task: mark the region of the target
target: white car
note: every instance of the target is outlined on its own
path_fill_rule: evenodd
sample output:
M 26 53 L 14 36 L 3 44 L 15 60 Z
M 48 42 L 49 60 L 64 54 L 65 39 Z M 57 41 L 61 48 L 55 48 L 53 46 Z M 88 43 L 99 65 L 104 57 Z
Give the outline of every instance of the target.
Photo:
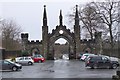
M 15 62 L 18 63 L 22 64 L 22 65 L 26 64 L 29 65 L 33 65 L 34 62 L 32 58 L 30 57 L 17 57 L 16 59 L 15 57 Z
M 64 54 L 62 57 L 62 59 L 67 60 L 69 60 L 69 58 L 68 54 Z
M 86 54 L 83 54 L 81 58 L 80 59 L 80 60 L 85 61 L 86 58 L 90 56 L 95 56 L 95 54 L 88 53 L 84 53 Z

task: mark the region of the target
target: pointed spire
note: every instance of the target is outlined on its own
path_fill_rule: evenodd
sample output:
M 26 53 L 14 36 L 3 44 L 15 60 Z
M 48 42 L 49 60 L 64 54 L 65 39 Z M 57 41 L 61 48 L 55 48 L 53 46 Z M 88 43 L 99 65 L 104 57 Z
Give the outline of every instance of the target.
M 44 9 L 43 18 L 47 18 L 46 11 L 46 5 L 44 5 Z
M 63 19 L 62 14 L 62 10 L 60 10 L 60 16 L 59 17 L 60 25 L 62 25 L 62 17 Z
M 78 9 L 78 5 L 76 5 L 76 9 L 75 18 L 75 25 L 79 25 L 79 20 Z
M 44 9 L 43 18 L 43 26 L 47 26 L 47 18 L 46 9 L 46 5 L 44 5 Z

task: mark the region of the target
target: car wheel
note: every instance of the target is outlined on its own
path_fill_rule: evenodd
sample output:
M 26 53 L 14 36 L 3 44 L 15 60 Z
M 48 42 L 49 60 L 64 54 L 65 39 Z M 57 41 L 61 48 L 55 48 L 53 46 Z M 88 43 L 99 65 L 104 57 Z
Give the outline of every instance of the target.
M 17 71 L 18 70 L 17 67 L 13 66 L 15 67 L 12 67 L 12 71 Z
M 95 69 L 97 69 L 97 64 L 94 64 L 92 68 Z
M 42 63 L 41 59 L 40 61 L 39 59 L 39 63 Z
M 113 64 L 112 67 L 114 69 L 116 69 L 118 67 L 117 64 Z
M 111 66 L 108 66 L 105 68 L 110 69 L 111 69 Z
M 28 62 L 28 65 L 32 65 L 33 63 L 32 62 Z

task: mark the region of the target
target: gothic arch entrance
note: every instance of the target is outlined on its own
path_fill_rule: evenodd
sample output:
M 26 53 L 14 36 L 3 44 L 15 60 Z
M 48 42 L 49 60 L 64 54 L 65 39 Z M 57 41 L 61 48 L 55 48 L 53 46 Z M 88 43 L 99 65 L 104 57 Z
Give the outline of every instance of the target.
M 48 57 L 51 59 L 54 59 L 54 45 L 55 41 L 59 39 L 60 38 L 62 38 L 68 41 L 69 43 L 69 54 L 68 52 L 69 56 L 69 59 L 75 58 L 76 54 L 75 56 L 75 45 L 74 38 L 73 38 L 71 33 L 64 27 L 66 26 L 61 26 L 57 27 L 57 28 L 54 33 L 51 33 L 51 37 L 49 39 L 49 46 L 48 47 L 49 51 L 48 55 L 49 53 Z M 60 33 L 60 31 L 63 31 L 63 33 Z
M 52 33 L 48 33 L 47 19 L 46 6 L 44 6 L 43 20 L 42 33 L 42 38 L 43 38 L 42 42 L 44 57 L 48 59 L 49 60 L 54 60 L 54 45 L 55 41 L 61 38 L 62 38 L 68 41 L 69 43 L 69 59 L 75 59 L 78 57 L 75 55 L 80 53 L 80 32 L 79 19 L 77 5 L 76 7 L 75 22 L 74 28 L 74 32 L 70 32 L 70 29 L 67 29 L 66 26 L 63 25 L 62 20 L 63 16 L 62 18 L 62 11 L 60 10 L 59 22 L 59 26 L 56 26 L 56 27 L 55 31 L 53 28 Z
M 85 47 L 83 51 L 83 52 L 87 53 L 91 53 L 92 51 L 93 50 L 89 47 Z
M 40 51 L 37 47 L 33 47 L 32 49 L 31 47 L 31 52 L 32 56 L 36 55 L 37 53 L 38 55 Z

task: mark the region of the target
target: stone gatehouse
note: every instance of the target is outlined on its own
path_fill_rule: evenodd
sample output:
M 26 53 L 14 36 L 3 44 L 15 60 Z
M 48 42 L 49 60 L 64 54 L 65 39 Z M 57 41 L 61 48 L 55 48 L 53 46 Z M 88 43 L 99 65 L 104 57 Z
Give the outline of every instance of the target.
M 57 25 L 55 31 L 53 28 L 52 33 L 48 33 L 48 30 L 49 26 L 47 24 L 47 19 L 46 6 L 44 6 L 43 18 L 42 35 L 42 39 L 41 41 L 37 40 L 36 41 L 32 40 L 34 41 L 29 41 L 28 38 L 29 37 L 28 33 L 22 33 L 21 35 L 23 47 L 23 50 L 27 50 L 32 54 L 34 54 L 36 52 L 42 54 L 45 58 L 49 60 L 53 60 L 54 59 L 55 51 L 55 41 L 59 39 L 60 38 L 64 38 L 69 43 L 68 45 L 68 49 L 69 59 L 76 59 L 78 54 L 80 54 L 80 52 L 84 52 L 86 51 L 90 52 L 97 53 L 95 49 L 99 50 L 96 46 L 99 46 L 98 48 L 100 48 L 100 43 L 100 41 L 99 41 L 101 38 L 101 33 L 97 32 L 95 34 L 95 39 L 93 40 L 85 40 L 87 39 L 81 40 L 81 36 L 79 20 L 78 10 L 78 6 L 76 6 L 75 19 L 74 28 L 74 32 L 71 32 L 69 28 L 68 30 L 64 24 L 63 26 L 63 21 L 62 10 L 60 10 L 59 21 L 59 25 Z

